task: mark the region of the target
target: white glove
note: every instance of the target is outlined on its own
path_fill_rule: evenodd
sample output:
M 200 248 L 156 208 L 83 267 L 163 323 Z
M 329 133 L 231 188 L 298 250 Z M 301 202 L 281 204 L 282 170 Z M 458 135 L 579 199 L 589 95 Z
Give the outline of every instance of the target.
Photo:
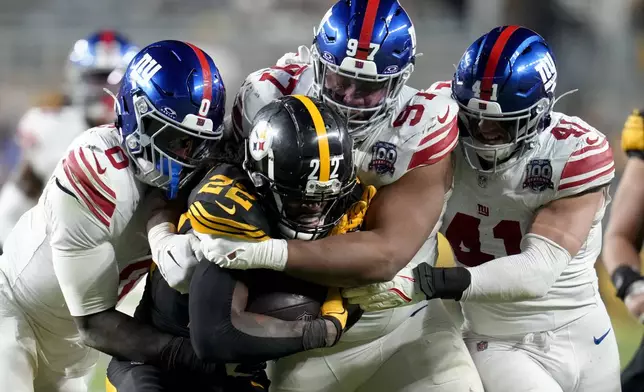
M 176 229 L 174 225 L 170 223 L 162 223 L 150 229 L 148 236 L 153 259 L 167 283 L 173 288 L 183 294 L 188 293 L 191 278 L 195 268 L 199 261 L 203 259 L 204 255 L 201 251 L 199 239 L 192 233 L 184 234 L 186 235 L 175 234 Z
M 271 239 L 259 242 L 252 242 L 249 240 L 240 240 L 219 236 L 218 237 L 196 233 L 201 241 L 201 249 L 205 258 L 223 268 L 238 269 L 270 269 L 278 271 L 282 271 L 285 269 L 288 255 L 287 240 L 275 239 Z
M 405 267 L 389 282 L 371 284 L 352 288 L 343 289 L 342 296 L 347 298 L 350 304 L 358 304 L 365 311 L 378 311 L 417 303 L 426 299 L 425 295 L 420 289 L 412 269 Z
M 278 66 L 284 66 L 292 64 L 307 65 L 311 64 L 311 60 L 310 51 L 307 46 L 302 45 L 298 47 L 298 52 L 296 53 L 291 52 L 287 53 L 278 60 L 276 64 Z
M 644 280 L 639 280 L 632 283 L 626 292 L 626 295 L 624 299 L 624 303 L 631 314 L 632 314 L 638 319 L 640 323 L 644 323 Z

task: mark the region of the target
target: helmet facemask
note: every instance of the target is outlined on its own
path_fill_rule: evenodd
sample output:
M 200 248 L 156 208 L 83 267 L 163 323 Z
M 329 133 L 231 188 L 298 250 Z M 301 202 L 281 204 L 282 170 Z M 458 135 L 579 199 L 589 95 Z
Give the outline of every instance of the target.
M 395 106 L 399 95 L 414 69 L 413 61 L 399 72 L 385 75 L 371 75 L 344 68 L 327 61 L 321 56 L 315 44 L 311 47 L 311 55 L 314 71 L 314 94 L 336 110 L 347 122 L 349 133 L 355 141 L 361 141 L 366 138 L 370 129 L 379 123 L 388 119 L 391 111 Z M 373 63 L 367 61 L 363 63 Z
M 309 180 L 304 190 L 278 184 L 277 180 L 271 179 L 272 151 L 268 155 L 268 173 L 264 174 L 253 169 L 251 161 L 247 154 L 244 166 L 263 202 L 264 207 L 274 220 L 278 222 L 278 227 L 283 237 L 290 239 L 312 240 L 326 236 L 336 225 L 345 213 L 347 209 L 351 194 L 356 184 L 355 170 L 352 171 L 351 180 L 344 185 L 339 179 L 333 179 L 324 183 L 314 180 Z
M 466 159 L 471 166 L 480 172 L 491 173 L 506 169 L 516 162 L 521 155 L 531 147 L 531 143 L 544 128 L 553 103 L 552 97 L 548 97 L 539 101 L 527 109 L 514 112 L 502 113 L 499 103 L 471 99 L 467 106 L 459 104 L 459 121 L 464 131 L 461 136 L 460 141 Z
M 145 96 L 136 93 L 133 98 L 134 107 L 129 109 L 135 112 L 137 124 L 136 130 L 125 138 L 124 142 L 127 150 L 137 168 L 136 178 L 145 183 L 163 189 L 168 190 L 170 198 L 174 198 L 180 188 L 184 186 L 193 176 L 198 168 L 210 154 L 215 143 L 222 138 L 223 130 L 223 124 L 213 131 L 212 126 L 212 120 L 189 115 L 180 123 L 170 118 L 173 114 L 170 108 L 165 108 L 163 113 L 156 109 Z M 197 130 L 194 125 L 205 125 L 202 129 Z

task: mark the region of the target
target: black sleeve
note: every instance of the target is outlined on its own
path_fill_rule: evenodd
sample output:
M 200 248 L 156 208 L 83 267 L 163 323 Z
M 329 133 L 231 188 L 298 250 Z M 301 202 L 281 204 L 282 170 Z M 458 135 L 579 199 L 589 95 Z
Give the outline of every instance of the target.
M 235 279 L 232 271 L 221 268 L 214 264 L 205 262 L 198 265 L 191 280 L 189 296 L 190 330 L 191 339 L 197 356 L 203 360 L 211 362 L 242 363 L 253 363 L 262 362 L 286 356 L 309 349 L 326 347 L 326 327 L 325 320 L 321 318 L 310 321 L 286 321 L 245 311 L 247 300 L 247 287 L 240 281 Z
M 637 158 L 642 159 L 644 160 L 644 151 L 640 150 L 628 150 L 626 152 L 628 156 L 629 157 L 633 157 Z

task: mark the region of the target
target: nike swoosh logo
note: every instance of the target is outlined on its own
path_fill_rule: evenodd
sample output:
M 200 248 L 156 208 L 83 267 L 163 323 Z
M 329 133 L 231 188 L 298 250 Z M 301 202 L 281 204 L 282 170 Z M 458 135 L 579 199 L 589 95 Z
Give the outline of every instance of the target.
M 234 215 L 236 211 L 236 206 L 234 205 L 231 207 L 226 207 L 219 202 L 220 201 L 215 201 L 216 204 L 220 207 L 226 212 L 230 215 Z
M 439 123 L 444 124 L 449 115 L 450 111 L 450 107 L 448 105 L 447 111 L 444 116 L 440 117 L 439 115 L 437 118 Z
M 101 175 L 105 173 L 106 169 L 100 166 L 99 162 L 96 156 L 95 151 L 92 151 L 96 165 L 97 169 L 99 175 Z
M 611 330 L 611 328 L 609 328 L 605 333 L 598 338 L 594 337 L 593 338 L 595 345 L 598 345 L 604 340 Z

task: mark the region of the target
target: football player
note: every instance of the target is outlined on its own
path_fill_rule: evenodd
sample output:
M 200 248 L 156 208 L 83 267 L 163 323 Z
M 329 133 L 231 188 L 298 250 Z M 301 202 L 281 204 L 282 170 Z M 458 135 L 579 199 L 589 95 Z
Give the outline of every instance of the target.
M 237 96 L 232 116 L 240 140 L 249 136 L 251 120 L 258 110 L 276 97 L 293 93 L 316 96 L 339 111 L 348 125 L 354 144 L 355 161 L 361 182 L 380 188 L 370 208 L 364 231 L 310 241 L 275 239 L 259 242 L 234 242 L 224 237 L 201 243 L 208 259 L 228 268 L 244 269 L 263 268 L 276 270 L 320 284 L 346 287 L 391 280 L 404 266 L 436 261 L 436 236 L 444 205 L 452 186 L 450 153 L 457 144 L 456 104 L 439 93 L 448 83 L 423 92 L 406 86 L 416 60 L 416 36 L 410 17 L 397 0 L 341 0 L 331 7 L 316 30 L 309 65 L 303 55 L 289 60 L 290 64 L 263 69 L 249 75 Z M 392 390 L 467 390 L 482 391 L 482 386 L 457 326 L 453 323 L 441 300 L 427 304 L 372 313 L 361 318 L 333 349 L 300 353 L 277 361 L 271 377 L 273 389 L 279 391 Z M 311 166 L 311 178 L 332 175 L 337 168 L 332 160 L 331 166 Z
M 615 195 L 607 228 L 604 236 L 605 242 L 602 259 L 608 271 L 617 290 L 617 296 L 623 300 L 628 309 L 640 322 L 644 322 L 644 278 L 641 274 L 641 260 L 639 256 L 642 242 L 644 215 L 644 186 L 641 180 L 644 170 L 644 120 L 640 111 L 634 111 L 627 120 L 622 133 L 622 148 L 629 158 Z M 626 392 L 640 392 L 644 384 L 644 340 L 635 355 L 622 374 L 622 390 Z
M 358 200 L 362 193 L 357 185 L 352 155 L 352 143 L 342 119 L 332 110 L 319 101 L 303 96 L 285 96 L 262 108 L 255 118 L 250 138 L 245 144 L 245 161 L 233 159 L 214 167 L 192 191 L 188 211 L 181 216 L 179 232 L 193 231 L 203 242 L 221 236 L 244 241 L 261 241 L 270 238 L 295 237 L 307 240 L 343 232 L 348 229 L 349 217 L 353 228 L 360 224 L 360 213 L 366 206 L 368 197 L 354 205 L 348 218 L 345 214 L 353 192 Z M 221 268 L 212 263 L 199 263 L 190 284 L 189 296 L 172 289 L 156 269 L 150 273 L 142 302 L 135 313 L 135 318 L 150 322 L 158 328 L 179 336 L 191 337 L 197 355 L 206 361 L 253 364 L 307 350 L 330 346 L 336 343 L 350 316 L 345 310 L 338 289 L 331 289 L 326 303 L 327 288 L 290 278 L 284 274 L 268 270 L 235 271 Z M 159 388 L 200 390 L 210 380 L 205 375 L 162 372 L 155 366 L 113 359 L 108 368 L 108 379 L 118 392 L 126 392 Z M 322 317 L 308 320 L 318 315 L 298 312 L 288 322 L 244 310 L 261 309 L 262 296 L 277 292 L 288 293 L 292 288 L 324 304 L 321 308 Z M 336 165 L 328 175 L 312 178 L 311 171 L 314 166 L 323 166 Z M 254 383 L 267 388 L 267 381 L 262 370 L 244 386 L 251 389 Z M 243 388 L 242 379 L 228 378 L 240 389 L 225 388 L 238 391 Z M 273 306 L 296 306 L 290 298 L 281 303 L 274 302 Z M 364 195 L 376 193 L 373 187 L 366 187 Z M 335 226 L 343 218 L 347 221 Z
M 415 277 L 415 282 L 398 278 L 389 283 L 348 290 L 344 293 L 366 309 L 379 309 L 406 303 L 406 298 L 457 298 L 461 303 L 466 321 L 466 341 L 487 392 L 519 391 L 619 391 L 619 360 L 615 338 L 606 309 L 600 297 L 594 265 L 601 250 L 601 221 L 609 200 L 608 187 L 615 174 L 612 151 L 605 136 L 579 118 L 553 111 L 557 73 L 554 55 L 545 40 L 535 32 L 521 26 L 504 26 L 495 28 L 475 41 L 463 54 L 451 84 L 451 93 L 460 106 L 461 146 L 455 153 L 454 194 L 448 203 L 441 231 L 452 245 L 458 267 L 449 269 L 434 268 L 425 262 L 405 274 Z
M 18 124 L 17 140 L 22 152 L 22 160 L 9 182 L 4 185 L 0 192 L 0 247 L 21 215 L 36 204 L 44 186 L 58 162 L 74 138 L 87 129 L 113 121 L 114 115 L 112 98 L 103 92 L 103 88 L 117 89 L 124 70 L 138 50 L 128 39 L 116 32 L 104 30 L 92 34 L 76 42 L 69 56 L 66 72 L 66 88 L 69 102 L 52 102 L 48 105 L 35 107 L 28 110 Z
M 116 124 L 93 128 L 77 137 L 47 183 L 37 205 L 23 215 L 7 238 L 5 252 L 0 258 L 0 389 L 9 391 L 83 391 L 98 354 L 93 348 L 115 356 L 156 364 L 164 369 L 196 369 L 207 372 L 212 368 L 198 360 L 188 340 L 159 331 L 115 310 L 118 299 L 127 293 L 148 269 L 151 261 L 146 224 L 152 209 L 158 204 L 165 206 L 165 198 L 174 199 L 181 188 L 194 177 L 213 145 L 221 138 L 225 99 L 224 85 L 212 59 L 199 48 L 181 41 L 161 41 L 148 46 L 137 54 L 128 67 L 116 99 Z M 190 248 L 191 236 L 175 236 L 175 243 L 184 240 L 183 248 Z M 158 262 L 158 267 L 163 271 L 166 266 Z

